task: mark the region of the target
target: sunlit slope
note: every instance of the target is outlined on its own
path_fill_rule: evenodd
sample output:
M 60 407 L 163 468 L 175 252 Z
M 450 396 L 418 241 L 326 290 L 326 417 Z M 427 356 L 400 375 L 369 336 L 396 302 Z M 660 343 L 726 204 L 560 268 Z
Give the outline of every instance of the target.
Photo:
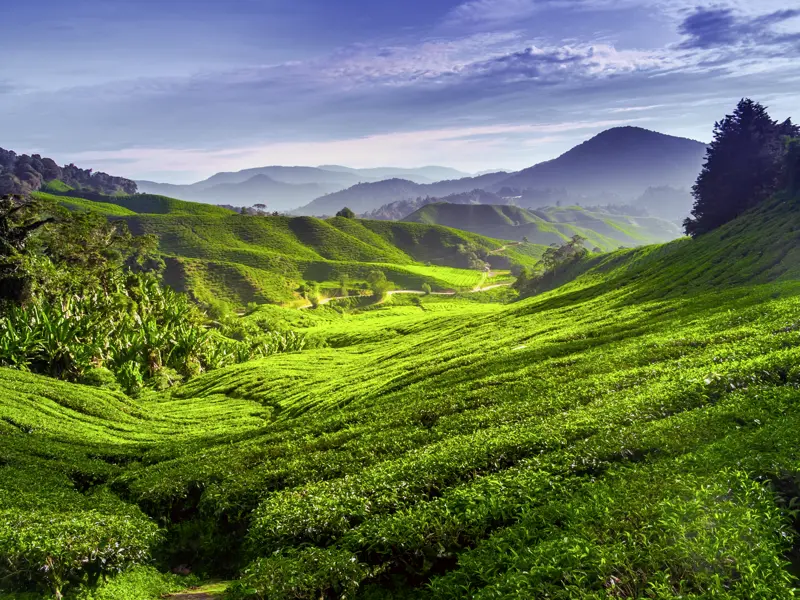
M 564 284 L 559 295 L 566 297 L 573 290 L 582 290 L 584 294 L 596 294 L 624 287 L 633 298 L 658 298 L 668 295 L 684 295 L 696 292 L 781 281 L 792 281 L 800 279 L 800 198 L 779 194 L 741 217 L 695 240 L 686 238 L 662 245 L 656 245 L 620 251 L 591 258 L 572 265 L 559 274 L 555 283 Z
M 508 306 L 460 301 L 394 307 L 388 305 L 356 314 L 265 308 L 246 318 L 279 319 L 328 340 L 330 347 L 276 356 L 207 374 L 165 396 L 140 401 L 0 369 L 0 473 L 10 481 L 21 471 L 32 477 L 55 528 L 64 509 L 52 499 L 109 493 L 105 513 L 138 522 L 167 524 L 170 533 L 157 548 L 167 562 L 212 566 L 230 577 L 245 572 L 246 587 L 271 598 L 315 598 L 348 594 L 364 598 L 602 598 L 612 589 L 619 597 L 791 599 L 796 582 L 786 558 L 795 554 L 790 501 L 800 495 L 800 327 L 800 286 L 797 257 L 800 214 L 796 201 L 782 196 L 705 237 L 599 257 L 574 270 L 575 279 L 558 289 Z M 29 496 L 4 496 L 6 515 L 26 514 Z
M 555 243 L 560 244 L 577 234 L 587 238 L 588 247 L 598 247 L 603 250 L 611 250 L 623 246 L 633 246 L 663 242 L 681 237 L 681 232 L 676 224 L 658 218 L 626 216 L 592 211 L 579 207 L 550 207 L 536 210 L 504 205 L 470 205 L 438 203 L 428 205 L 406 217 L 405 221 L 429 224 L 437 224 L 482 234 L 493 237 L 518 241 L 524 238 L 535 244 L 549 245 Z
M 108 217 L 124 219 L 134 234 L 154 234 L 159 238 L 160 248 L 169 258 L 167 276 L 169 284 L 205 302 L 215 298 L 237 306 L 250 302 L 288 302 L 297 298 L 296 288 L 305 281 L 327 282 L 331 289 L 338 287 L 339 281 L 364 282 L 371 271 L 382 270 L 397 287 L 418 289 L 426 282 L 436 290 L 469 289 L 484 282 L 483 274 L 474 270 L 451 268 L 468 266 L 462 254 L 467 247 L 482 255 L 497 269 L 507 269 L 516 264 L 531 266 L 544 249 L 531 244 L 524 248 L 505 248 L 503 242 L 475 234 L 438 227 L 365 221 L 338 217 L 325 220 L 310 217 L 244 216 L 222 208 L 150 195 L 103 197 L 103 202 L 72 197 L 46 195 L 75 210 L 94 210 Z

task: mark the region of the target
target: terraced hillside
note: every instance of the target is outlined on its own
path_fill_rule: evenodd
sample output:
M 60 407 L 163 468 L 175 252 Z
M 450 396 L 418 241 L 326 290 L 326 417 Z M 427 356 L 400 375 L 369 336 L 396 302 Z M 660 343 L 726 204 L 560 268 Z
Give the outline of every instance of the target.
M 676 224 L 660 218 L 619 215 L 588 210 L 578 206 L 566 207 L 548 207 L 532 210 L 506 205 L 466 205 L 443 203 L 437 203 L 425 206 L 408 216 L 403 221 L 442 225 L 502 239 L 519 240 L 526 238 L 532 243 L 541 245 L 560 244 L 577 234 L 587 238 L 587 245 L 605 250 L 612 250 L 622 246 L 635 246 L 669 241 L 681 237 L 682 233 Z
M 338 217 L 324 220 L 311 217 L 245 216 L 219 207 L 150 195 L 85 198 L 38 194 L 76 210 L 95 210 L 111 218 L 124 220 L 134 234 L 154 234 L 160 239 L 160 248 L 168 258 L 167 280 L 176 289 L 189 292 L 202 302 L 224 300 L 237 307 L 252 302 L 286 303 L 298 298 L 296 291 L 303 282 L 315 281 L 332 290 L 340 288 L 342 278 L 353 284 L 365 281 L 371 271 L 380 270 L 398 287 L 416 289 L 427 283 L 435 290 L 472 288 L 489 280 L 482 269 L 469 268 L 469 253 L 485 259 L 496 269 L 505 270 L 515 264 L 531 266 L 544 250 L 532 244 L 519 248 L 506 248 L 505 242 L 442 227 L 408 223 L 400 224 L 349 219 Z
M 97 562 L 57 548 L 101 547 L 114 562 L 153 553 L 162 570 L 187 563 L 197 572 L 237 578 L 230 592 L 240 598 L 692 598 L 787 599 L 795 596 L 798 551 L 795 503 L 800 494 L 800 279 L 800 199 L 780 196 L 706 236 L 591 258 L 574 271 L 580 275 L 556 290 L 511 305 L 425 298 L 420 305 L 382 306 L 355 313 L 264 308 L 244 319 L 279 319 L 328 340 L 328 347 L 275 356 L 204 375 L 168 394 L 137 399 L 0 368 L 0 476 L 5 494 L 0 497 L 0 580 L 20 587 L 76 581 Z M 26 541 L 41 534 L 41 545 Z

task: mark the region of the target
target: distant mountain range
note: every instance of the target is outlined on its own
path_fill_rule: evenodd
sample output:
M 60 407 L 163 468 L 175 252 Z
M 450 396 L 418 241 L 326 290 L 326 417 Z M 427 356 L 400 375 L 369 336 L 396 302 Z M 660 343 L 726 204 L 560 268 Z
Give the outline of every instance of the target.
M 441 198 L 429 197 L 395 201 L 372 211 L 362 214 L 360 218 L 379 220 L 401 220 L 423 207 L 429 204 L 437 203 L 466 204 L 500 205 L 509 204 L 511 201 L 496 194 L 479 189 L 468 192 L 449 195 Z
M 293 211 L 297 215 L 313 215 L 317 216 L 332 215 L 345 206 L 357 213 L 366 213 L 396 201 L 428 197 L 438 198 L 454 194 L 466 193 L 477 189 L 488 190 L 508 177 L 508 173 L 500 172 L 453 180 L 447 180 L 429 184 L 420 184 L 404 179 L 392 179 L 371 183 L 363 183 L 341 191 L 319 197 L 309 204 Z
M 450 227 L 495 238 L 519 242 L 525 239 L 531 243 L 543 245 L 560 244 L 577 234 L 587 238 L 590 249 L 595 246 L 605 250 L 615 249 L 620 246 L 632 246 L 669 241 L 681 237 L 682 233 L 676 223 L 655 217 L 641 217 L 575 207 L 552 207 L 530 210 L 510 205 L 489 205 L 434 203 L 425 206 L 403 219 L 403 221 Z
M 701 168 L 706 148 L 703 143 L 634 127 L 621 127 L 605 131 L 556 158 L 515 173 L 500 172 L 432 184 L 419 184 L 398 179 L 358 185 L 320 198 L 294 212 L 298 214 L 326 215 L 334 213 L 345 205 L 360 213 L 380 212 L 381 206 L 397 202 L 464 193 L 479 188 L 523 206 L 534 207 L 560 204 L 630 204 L 643 196 L 648 188 L 669 188 L 676 190 L 676 194 L 660 194 L 660 200 L 653 206 L 659 209 L 659 216 L 680 219 L 688 214 L 686 199 L 690 188 Z M 669 205 L 661 205 L 660 201 L 667 201 Z
M 179 185 L 140 180 L 136 182 L 141 192 L 168 196 L 191 201 L 242 206 L 263 203 L 271 210 L 288 211 L 324 195 L 364 183 L 399 177 L 417 184 L 430 183 L 447 178 L 464 178 L 470 175 L 447 167 L 432 166 L 405 169 L 393 167 L 358 169 L 335 165 L 316 167 L 299 167 L 271 166 L 241 170 L 236 172 L 221 172 L 201 181 L 187 185 Z
M 556 158 L 514 173 L 500 171 L 471 176 L 451 168 L 436 166 L 407 169 L 391 167 L 358 169 L 337 165 L 314 167 L 294 167 L 272 166 L 221 173 L 191 185 L 173 185 L 138 180 L 139 191 L 207 203 L 240 206 L 267 204 L 267 210 L 289 212 L 297 215 L 330 216 L 346 206 L 357 213 L 380 217 L 402 207 L 383 209 L 386 205 L 413 200 L 417 203 L 411 210 L 448 196 L 469 193 L 477 189 L 493 194 L 492 204 L 515 204 L 525 207 L 577 204 L 590 205 L 641 203 L 650 207 L 651 214 L 678 221 L 687 215 L 691 202 L 688 192 L 702 166 L 706 148 L 703 143 L 634 127 L 620 127 L 604 131 Z

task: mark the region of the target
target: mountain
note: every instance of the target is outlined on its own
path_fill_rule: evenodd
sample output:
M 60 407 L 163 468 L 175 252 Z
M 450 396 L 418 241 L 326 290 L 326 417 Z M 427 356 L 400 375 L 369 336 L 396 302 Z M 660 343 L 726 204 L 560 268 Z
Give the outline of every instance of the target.
M 250 206 L 257 203 L 265 203 L 270 210 L 286 211 L 308 202 L 319 196 L 351 186 L 360 181 L 358 175 L 344 172 L 336 172 L 310 167 L 295 167 L 270 166 L 233 172 L 218 173 L 204 180 L 188 185 L 179 185 L 159 183 L 148 181 L 138 181 L 139 190 L 145 193 L 169 196 L 185 200 L 239 206 Z
M 587 238 L 586 245 L 590 248 L 597 247 L 603 250 L 612 250 L 622 246 L 637 246 L 668 241 L 681 237 L 681 231 L 675 223 L 660 218 L 622 215 L 576 207 L 549 207 L 539 210 L 527 210 L 518 206 L 477 204 L 469 205 L 435 203 L 424 206 L 403 220 L 409 222 L 442 225 L 499 239 L 518 241 L 525 239 L 537 245 L 561 244 L 577 234 Z
M 364 181 L 376 181 L 395 178 L 405 179 L 417 183 L 431 183 L 444 180 L 459 179 L 472 176 L 470 174 L 449 167 L 429 166 L 415 168 L 384 167 L 356 169 L 337 165 L 324 165 L 317 168 L 330 171 L 351 173 L 362 177 Z
M 491 173 L 480 176 L 441 181 L 430 184 L 418 184 L 408 180 L 396 178 L 372 183 L 362 183 L 347 189 L 323 196 L 296 210 L 294 214 L 319 216 L 331 215 L 346 206 L 357 213 L 366 213 L 377 209 L 384 205 L 399 201 L 427 197 L 439 197 L 470 192 L 477 189 L 487 190 L 507 177 L 508 173 Z
M 137 181 L 139 190 L 145 193 L 169 196 L 185 200 L 239 206 L 250 206 L 256 203 L 266 203 L 270 210 L 287 211 L 308 203 L 318 197 L 345 189 L 362 183 L 401 178 L 417 184 L 430 184 L 441 180 L 462 178 L 469 175 L 451 168 L 434 166 L 409 169 L 388 167 L 365 169 L 354 169 L 342 166 L 332 165 L 320 167 L 288 166 L 269 166 L 246 169 L 234 172 L 221 172 L 201 181 L 186 185 L 167 184 L 144 180 Z
M 601 192 L 618 196 L 628 201 L 638 197 L 649 187 L 666 186 L 685 189 L 691 187 L 700 171 L 705 155 L 706 145 L 697 141 L 666 135 L 636 127 L 620 127 L 607 130 L 577 146 L 555 159 L 541 163 L 512 175 L 492 190 L 503 187 L 515 190 L 538 189 L 562 189 L 572 194 L 596 195 Z
M 448 195 L 442 198 L 429 197 L 396 201 L 382 206 L 361 216 L 366 219 L 389 220 L 401 220 L 422 207 L 430 204 L 442 202 L 457 204 L 507 204 L 511 201 L 496 194 L 479 189 L 468 192 Z
M 498 172 L 428 184 L 418 184 L 405 178 L 362 184 L 318 198 L 297 210 L 297 214 L 320 215 L 332 214 L 346 206 L 359 213 L 371 212 L 393 202 L 426 197 L 439 197 L 471 191 L 478 188 L 497 193 L 504 197 L 517 197 L 525 206 L 544 206 L 551 203 L 556 196 L 563 199 L 563 203 L 599 204 L 606 203 L 630 203 L 651 187 L 668 186 L 685 189 L 691 186 L 699 173 L 705 154 L 706 146 L 699 142 L 634 127 L 621 127 L 607 130 L 554 159 L 515 173 Z

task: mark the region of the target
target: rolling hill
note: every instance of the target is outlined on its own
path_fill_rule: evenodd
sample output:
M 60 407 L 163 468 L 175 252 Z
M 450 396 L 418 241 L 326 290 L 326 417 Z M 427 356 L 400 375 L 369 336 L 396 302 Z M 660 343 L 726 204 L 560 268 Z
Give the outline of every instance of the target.
M 502 239 L 520 241 L 525 238 L 532 243 L 541 245 L 560 244 L 575 235 L 586 237 L 588 248 L 597 247 L 603 250 L 611 250 L 621 246 L 635 246 L 669 241 L 682 236 L 679 227 L 673 223 L 659 218 L 626 216 L 588 210 L 581 207 L 548 207 L 537 210 L 527 210 L 516 206 L 479 204 L 467 205 L 444 203 L 435 203 L 424 206 L 402 220 L 410 222 L 441 225 Z
M 152 555 L 162 572 L 187 564 L 209 576 L 235 579 L 229 591 L 245 598 L 516 598 L 602 598 L 613 597 L 790 599 L 796 592 L 798 465 L 800 441 L 800 327 L 800 198 L 781 194 L 707 235 L 589 258 L 563 287 L 508 305 L 444 299 L 345 314 L 326 308 L 303 312 L 267 306 L 242 320 L 255 323 L 283 318 L 295 329 L 322 337 L 329 346 L 264 358 L 202 375 L 166 393 L 133 398 L 102 388 L 71 384 L 7 368 L 0 369 L 0 481 L 6 494 L 0 495 L 0 575 L 23 591 L 35 589 L 20 573 L 23 566 L 45 584 L 53 567 L 62 568 L 68 548 L 101 545 L 115 561 L 132 549 L 144 564 Z M 97 582 L 101 590 L 125 589 L 137 576 L 160 583 L 146 565 Z M 382 223 L 399 236 L 405 224 Z M 74 566 L 81 577 L 95 561 Z M 371 224 L 353 223 L 379 235 Z
M 507 248 L 504 242 L 479 235 L 434 225 L 334 218 L 325 220 L 309 217 L 267 216 L 244 216 L 220 207 L 148 194 L 107 197 L 96 195 L 92 200 L 76 197 L 72 191 L 67 195 L 37 194 L 41 198 L 58 202 L 74 210 L 91 210 L 125 222 L 135 235 L 153 234 L 158 237 L 161 252 L 167 257 L 166 281 L 175 289 L 187 292 L 203 304 L 211 305 L 220 300 L 239 307 L 251 302 L 264 303 L 289 303 L 301 301 L 296 289 L 304 282 L 317 281 L 330 293 L 339 289 L 342 278 L 354 285 L 365 282 L 370 272 L 380 270 L 397 286 L 419 290 L 425 282 L 435 290 L 473 288 L 489 278 L 482 269 L 470 268 L 473 257 L 484 260 L 501 272 L 515 265 L 532 266 L 544 249 L 533 244 Z

